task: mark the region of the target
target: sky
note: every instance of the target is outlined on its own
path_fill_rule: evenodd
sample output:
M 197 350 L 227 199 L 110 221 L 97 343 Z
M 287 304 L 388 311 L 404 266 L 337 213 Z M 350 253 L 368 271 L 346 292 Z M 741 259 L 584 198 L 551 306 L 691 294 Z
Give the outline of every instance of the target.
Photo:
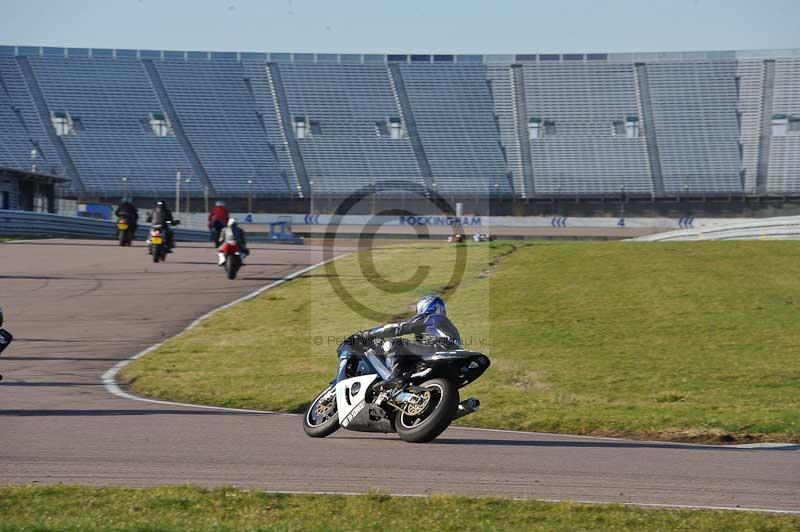
M 628 52 L 800 48 L 800 0 L 516 0 L 65 0 L 0 0 L 0 44 L 75 47 L 231 51 L 355 53 L 513 53 Z

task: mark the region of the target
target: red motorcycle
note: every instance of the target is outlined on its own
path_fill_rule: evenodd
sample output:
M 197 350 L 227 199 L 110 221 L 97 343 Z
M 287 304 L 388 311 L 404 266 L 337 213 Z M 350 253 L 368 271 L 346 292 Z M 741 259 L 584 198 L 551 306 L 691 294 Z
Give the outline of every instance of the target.
M 234 280 L 242 264 L 242 253 L 239 244 L 234 242 L 226 242 L 219 248 L 219 252 L 224 256 L 224 268 L 229 279 Z

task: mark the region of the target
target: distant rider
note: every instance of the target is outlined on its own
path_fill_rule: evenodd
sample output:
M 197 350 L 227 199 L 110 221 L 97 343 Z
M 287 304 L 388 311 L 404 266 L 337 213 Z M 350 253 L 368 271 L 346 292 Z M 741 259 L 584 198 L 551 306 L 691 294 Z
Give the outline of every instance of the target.
M 446 316 L 446 305 L 442 298 L 433 294 L 422 297 L 417 303 L 415 316 L 406 321 L 387 324 L 353 335 L 353 340 L 368 345 L 374 339 L 393 338 L 413 334 L 416 342 L 409 342 L 395 348 L 395 353 L 387 357 L 387 363 L 391 368 L 391 373 L 379 386 L 386 390 L 403 388 L 407 381 L 405 375 L 413 366 L 420 354 L 443 349 L 455 349 L 461 346 L 460 334 L 455 326 Z
M 173 216 L 165 201 L 158 200 L 155 207 L 147 216 L 147 222 L 153 225 L 161 225 L 165 233 L 167 242 L 167 248 L 170 253 L 174 245 L 173 231 L 167 222 L 173 223 Z
M 116 210 L 115 215 L 119 218 L 126 218 L 131 227 L 132 234 L 135 235 L 138 225 L 138 217 L 139 219 L 138 211 L 130 198 L 123 198 Z
M 223 201 L 217 201 L 211 211 L 208 217 L 208 227 L 212 234 L 213 241 L 217 244 L 220 242 L 220 234 L 223 228 L 227 226 L 229 219 L 229 213 Z
M 247 248 L 245 231 L 238 224 L 236 218 L 229 218 L 226 226 L 221 232 L 219 241 L 221 245 L 218 252 L 218 266 L 223 266 L 225 263 L 225 249 L 227 245 L 234 244 L 238 244 L 239 248 L 241 264 L 244 265 L 244 260 L 249 254 L 249 249 Z

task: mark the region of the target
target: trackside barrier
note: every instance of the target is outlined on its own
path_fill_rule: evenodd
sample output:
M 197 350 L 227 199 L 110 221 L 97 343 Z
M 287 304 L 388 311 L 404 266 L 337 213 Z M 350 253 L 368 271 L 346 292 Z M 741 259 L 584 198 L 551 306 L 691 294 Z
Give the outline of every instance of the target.
M 712 227 L 665 232 L 632 239 L 638 241 L 690 241 L 768 239 L 800 239 L 800 216 L 792 216 L 790 217 L 779 217 L 723 224 Z
M 115 222 L 95 219 L 36 212 L 12 210 L 0 210 L 0 235 L 41 236 L 95 238 L 112 239 L 116 238 Z M 207 231 L 184 229 L 178 227 L 174 229 L 176 241 L 195 242 L 208 241 L 209 235 Z M 136 238 L 141 241 L 145 240 L 148 236 L 149 224 L 139 222 Z

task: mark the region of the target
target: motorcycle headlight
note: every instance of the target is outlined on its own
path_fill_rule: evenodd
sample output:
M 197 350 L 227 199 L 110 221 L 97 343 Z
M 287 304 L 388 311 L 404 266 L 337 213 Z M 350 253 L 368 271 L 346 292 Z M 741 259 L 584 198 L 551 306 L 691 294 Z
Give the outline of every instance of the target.
M 390 340 L 385 340 L 382 345 L 382 347 L 385 353 L 388 353 L 392 350 L 393 346 L 393 342 Z

